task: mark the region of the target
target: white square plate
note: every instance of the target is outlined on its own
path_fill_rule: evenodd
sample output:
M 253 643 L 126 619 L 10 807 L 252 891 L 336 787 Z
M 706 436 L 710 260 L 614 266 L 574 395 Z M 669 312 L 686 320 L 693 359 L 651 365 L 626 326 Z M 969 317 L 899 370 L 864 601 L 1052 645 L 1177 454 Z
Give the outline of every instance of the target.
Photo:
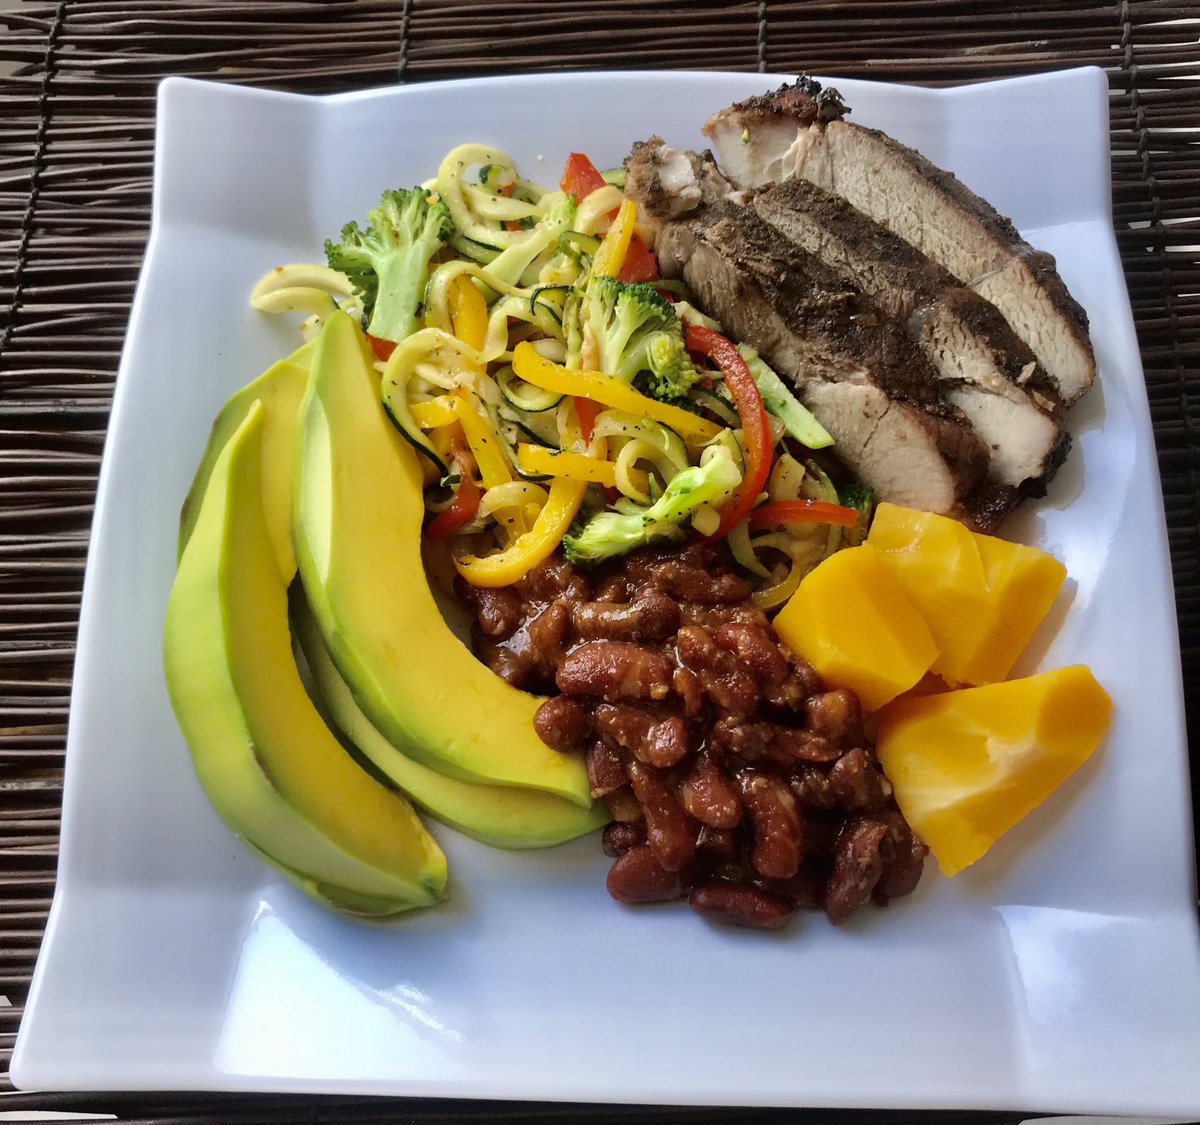
M 594 838 L 540 854 L 505 854 L 442 831 L 455 885 L 449 906 L 382 927 L 326 915 L 242 850 L 204 800 L 168 704 L 160 668 L 160 625 L 173 571 L 177 513 L 216 410 L 228 394 L 293 347 L 295 327 L 248 310 L 249 287 L 271 265 L 320 257 L 322 240 L 373 205 L 382 189 L 426 179 L 452 144 L 477 139 L 510 151 L 530 178 L 552 183 L 571 148 L 611 166 L 649 132 L 694 148 L 708 113 L 781 80 L 756 74 L 574 74 L 435 84 L 317 99 L 170 78 L 161 86 L 152 233 L 118 381 L 89 557 L 71 715 L 58 891 L 12 1068 L 20 1087 L 264 1090 L 647 1102 L 1168 1112 L 1200 1111 L 1200 979 L 1179 665 L 1172 588 L 1146 392 L 1110 216 L 1106 77 L 1094 69 L 939 91 L 838 81 L 857 121 L 885 129 L 960 175 L 1059 260 L 1065 280 L 1090 313 L 1102 381 L 1071 417 L 1077 445 L 1046 500 L 1028 508 L 1008 531 L 1061 557 L 1072 579 L 1029 667 L 1088 662 L 1116 700 L 1115 724 L 1105 749 L 977 866 L 950 882 L 931 869 L 916 896 L 834 931 L 821 916 L 803 916 L 781 936 L 712 928 L 683 908 L 622 909 L 605 894 L 605 860 Z

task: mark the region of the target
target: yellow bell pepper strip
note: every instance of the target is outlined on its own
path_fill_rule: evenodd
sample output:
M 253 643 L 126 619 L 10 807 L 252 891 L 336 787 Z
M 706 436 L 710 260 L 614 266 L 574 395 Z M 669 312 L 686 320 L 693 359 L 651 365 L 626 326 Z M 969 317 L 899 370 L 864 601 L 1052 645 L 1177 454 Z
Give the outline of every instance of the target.
M 524 472 L 555 477 L 564 477 L 597 484 L 607 487 L 616 487 L 615 466 L 612 462 L 583 454 L 566 451 L 555 451 L 539 445 L 523 443 L 517 446 L 517 457 L 519 466 Z
M 454 558 L 454 566 L 469 584 L 482 587 L 499 587 L 511 585 L 527 574 L 557 548 L 576 515 L 588 486 L 587 482 L 558 476 L 552 483 L 547 501 L 539 513 L 532 529 L 521 536 L 505 550 L 483 557 L 465 555 Z
M 477 351 L 483 350 L 486 341 L 488 325 L 488 311 L 487 304 L 481 292 L 465 274 L 459 274 L 450 286 L 448 298 L 453 334 L 461 341 Z
M 593 259 L 592 275 L 616 277 L 622 269 L 633 234 L 636 221 L 636 204 L 631 200 L 624 200 L 620 207 Z
M 528 342 L 518 344 L 513 354 L 513 370 L 520 378 L 545 390 L 586 398 L 667 425 L 690 444 L 701 444 L 715 438 L 721 431 L 721 427 L 684 409 L 649 398 L 619 379 L 598 372 L 582 370 L 573 371 L 543 358 Z
M 425 401 L 410 404 L 410 414 L 418 426 L 424 430 L 435 429 L 453 424 L 458 418 L 458 406 L 456 400 L 448 395 L 439 395 L 438 397 Z
M 479 470 L 484 489 L 511 481 L 513 476 L 502 450 L 499 439 L 493 430 L 490 423 L 474 406 L 472 393 L 464 387 L 457 387 L 451 392 L 457 404 L 457 418 L 462 426 L 466 439 Z

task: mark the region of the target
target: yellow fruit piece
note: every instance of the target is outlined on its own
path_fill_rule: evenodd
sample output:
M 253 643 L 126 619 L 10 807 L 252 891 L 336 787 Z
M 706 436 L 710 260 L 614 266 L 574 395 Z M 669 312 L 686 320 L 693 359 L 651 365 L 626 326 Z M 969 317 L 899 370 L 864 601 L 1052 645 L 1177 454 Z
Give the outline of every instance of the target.
M 1037 549 L 974 533 L 954 519 L 883 503 L 876 510 L 867 542 L 879 551 L 884 562 L 926 622 L 940 653 L 931 668 L 952 686 L 989 684 L 1003 680 L 1050 608 L 1067 574 L 1061 562 Z
M 834 553 L 805 577 L 773 623 L 778 636 L 791 650 L 809 662 L 829 684 L 853 689 L 867 711 L 876 710 L 919 682 L 937 656 L 937 649 L 924 621 L 906 597 L 903 589 L 874 548 L 866 544 Z
M 897 700 L 884 711 L 876 745 L 879 760 L 894 789 L 896 801 L 914 831 L 930 848 L 944 874 L 950 877 L 981 858 L 1002 834 L 1045 800 L 1094 751 L 1110 726 L 1111 700 L 1086 667 L 1074 666 L 994 685 Z

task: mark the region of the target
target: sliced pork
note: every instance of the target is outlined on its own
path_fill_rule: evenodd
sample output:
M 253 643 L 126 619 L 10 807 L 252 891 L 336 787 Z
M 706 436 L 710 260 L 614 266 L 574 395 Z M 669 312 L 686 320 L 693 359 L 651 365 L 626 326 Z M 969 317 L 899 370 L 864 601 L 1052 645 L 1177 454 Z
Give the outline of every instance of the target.
M 795 179 L 749 192 L 747 203 L 781 234 L 857 284 L 884 313 L 907 326 L 935 370 L 947 399 L 962 410 L 991 452 L 990 476 L 1029 495 L 1040 495 L 1070 443 L 1061 422 L 1058 395 L 1031 351 L 1015 334 L 996 308 L 900 237 L 871 220 L 840 197 L 833 196 L 805 180 Z
M 656 247 L 664 276 L 682 276 L 706 311 L 717 317 L 735 338 L 751 344 L 796 388 L 798 395 L 833 435 L 839 456 L 883 500 L 959 517 L 982 530 L 994 527 L 1016 500 L 1016 491 L 985 480 L 989 453 L 961 412 L 942 396 L 927 359 L 904 329 L 886 317 L 856 288 L 813 256 L 788 241 L 746 207 L 726 199 L 661 226 Z
M 695 211 L 703 204 L 717 202 L 727 197 L 733 189 L 732 185 L 716 166 L 710 157 L 670 147 L 656 134 L 643 142 L 636 143 L 625 161 L 626 177 L 625 194 L 638 202 L 639 217 L 653 225 L 681 217 Z
M 1055 383 L 1064 403 L 1074 402 L 1095 380 L 1095 362 L 1083 308 L 1071 297 L 1056 270 L 1053 257 L 1026 244 L 1010 221 L 949 173 L 883 133 L 841 120 L 846 110 L 835 93 L 807 78 L 789 87 L 730 106 L 710 118 L 703 130 L 712 141 L 723 169 L 738 188 L 751 188 L 792 178 L 805 179 L 846 201 L 914 246 L 997 307 Z

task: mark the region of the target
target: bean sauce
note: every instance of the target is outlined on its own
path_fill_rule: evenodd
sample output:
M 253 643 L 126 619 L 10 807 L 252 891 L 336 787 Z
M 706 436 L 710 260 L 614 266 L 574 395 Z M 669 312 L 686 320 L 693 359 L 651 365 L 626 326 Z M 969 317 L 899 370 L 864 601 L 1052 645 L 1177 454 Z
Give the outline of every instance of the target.
M 821 909 L 838 925 L 870 900 L 882 906 L 916 888 L 927 851 L 901 815 L 864 729 L 859 701 L 848 689 L 827 689 L 813 668 L 780 645 L 766 617 L 750 600 L 750 588 L 715 545 L 697 544 L 675 551 L 640 550 L 586 574 L 555 554 L 515 586 L 500 590 L 457 589 L 477 617 L 472 636 L 477 654 L 496 674 L 520 689 L 552 694 L 535 715 L 535 730 L 546 744 L 561 752 L 584 752 L 592 797 L 606 802 L 614 820 L 603 833 L 602 847 L 614 860 L 606 885 L 613 898 L 625 904 L 684 901 L 710 921 L 766 929 L 780 928 L 799 909 Z

